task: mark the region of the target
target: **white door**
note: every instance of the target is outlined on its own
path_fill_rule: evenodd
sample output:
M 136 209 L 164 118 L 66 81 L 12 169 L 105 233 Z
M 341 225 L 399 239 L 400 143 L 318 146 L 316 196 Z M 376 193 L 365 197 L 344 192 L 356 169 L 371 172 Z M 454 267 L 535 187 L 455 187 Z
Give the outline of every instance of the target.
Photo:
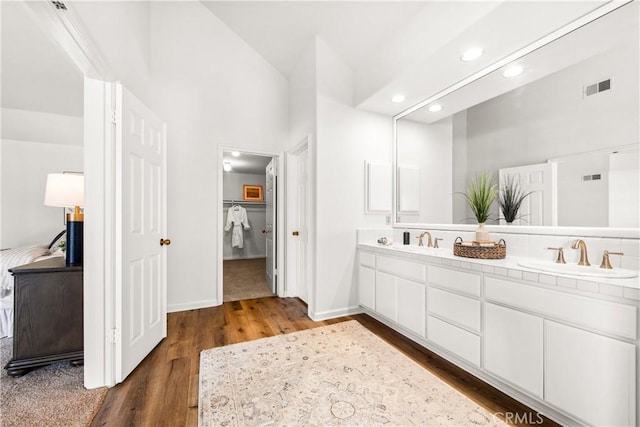
M 164 241 L 166 228 L 166 126 L 144 105 L 118 83 L 116 91 L 116 236 L 121 236 L 116 265 L 116 337 L 115 363 L 116 381 L 121 382 L 166 335 L 166 250 L 163 246 L 171 242 Z
M 287 246 L 288 260 L 287 280 L 290 284 L 286 288 L 305 302 L 309 303 L 310 270 L 308 266 L 309 262 L 309 213 L 310 205 L 308 159 L 308 144 L 303 142 L 302 147 L 288 154 L 287 161 L 289 165 L 288 170 L 289 178 L 287 188 L 288 213 L 287 228 Z
M 517 224 L 535 226 L 553 226 L 557 225 L 557 183 L 556 163 L 550 162 L 546 163 L 499 169 L 499 184 L 500 189 L 508 176 L 512 177 L 520 184 L 522 189 L 526 192 L 533 192 L 523 201 L 518 214 L 519 218 L 513 224 Z M 504 224 L 504 220 L 500 221 Z
M 276 248 L 277 240 L 277 235 L 275 218 L 277 218 L 276 208 L 277 172 L 273 158 L 266 167 L 266 189 L 265 193 L 266 211 L 265 243 L 266 245 L 266 280 L 267 284 L 273 293 L 277 295 L 277 252 Z

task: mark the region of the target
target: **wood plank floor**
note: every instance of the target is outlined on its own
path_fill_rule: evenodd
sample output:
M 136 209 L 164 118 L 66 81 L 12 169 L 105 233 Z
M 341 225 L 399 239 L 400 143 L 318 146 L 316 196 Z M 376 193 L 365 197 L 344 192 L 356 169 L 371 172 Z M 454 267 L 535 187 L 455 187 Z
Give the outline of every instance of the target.
M 300 299 L 272 297 L 224 303 L 219 307 L 173 313 L 168 315 L 168 336 L 144 360 L 125 381 L 109 390 L 101 409 L 93 420 L 92 426 L 197 426 L 199 354 L 204 349 L 302 330 L 354 319 L 473 400 L 493 413 L 519 414 L 522 420 L 525 415 L 535 423 L 538 419 L 537 413 L 409 340 L 367 315 L 358 315 L 321 322 L 314 322 L 306 316 L 306 307 Z M 545 425 L 556 425 L 548 419 L 544 419 Z

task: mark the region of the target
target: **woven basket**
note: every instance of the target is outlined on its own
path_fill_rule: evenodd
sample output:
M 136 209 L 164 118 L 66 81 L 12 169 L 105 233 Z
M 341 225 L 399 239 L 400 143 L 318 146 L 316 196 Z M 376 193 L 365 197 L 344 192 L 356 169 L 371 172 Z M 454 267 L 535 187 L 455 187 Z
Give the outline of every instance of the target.
M 468 246 L 462 245 L 463 240 L 460 236 L 454 241 L 453 250 L 455 256 L 470 258 L 485 259 L 504 259 L 506 256 L 506 242 L 502 239 L 493 246 L 478 246 L 480 245 Z

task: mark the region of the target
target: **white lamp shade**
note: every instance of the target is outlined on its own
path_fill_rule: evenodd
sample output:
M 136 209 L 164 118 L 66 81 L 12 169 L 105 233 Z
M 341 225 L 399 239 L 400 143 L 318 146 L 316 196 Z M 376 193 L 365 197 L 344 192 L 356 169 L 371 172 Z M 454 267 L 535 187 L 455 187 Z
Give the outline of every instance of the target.
M 61 207 L 67 207 L 84 206 L 84 176 L 77 174 L 64 174 L 58 173 L 56 174 L 48 174 L 47 178 L 44 204 L 48 206 Z

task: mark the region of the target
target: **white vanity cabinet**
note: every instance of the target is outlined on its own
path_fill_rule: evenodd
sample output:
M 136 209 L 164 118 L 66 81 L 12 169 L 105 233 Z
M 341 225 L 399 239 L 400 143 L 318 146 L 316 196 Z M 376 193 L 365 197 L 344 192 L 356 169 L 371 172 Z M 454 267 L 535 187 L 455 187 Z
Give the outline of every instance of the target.
M 634 299 L 598 295 L 525 279 L 516 271 L 515 278 L 504 268 L 479 268 L 474 264 L 457 261 L 456 265 L 433 257 L 420 258 L 408 253 L 405 259 L 400 251 L 381 249 L 370 252 L 359 250 L 359 302 L 370 314 L 429 349 L 533 408 L 564 424 L 640 426 L 638 414 L 638 393 L 640 364 L 638 302 Z
M 425 336 L 425 305 L 426 292 L 425 288 L 426 266 L 422 263 L 391 257 L 370 254 L 366 252 L 359 251 L 359 305 L 366 307 L 409 330 L 421 337 Z
M 438 266 L 429 266 L 427 277 L 427 338 L 449 352 L 480 367 L 481 340 L 480 336 L 481 324 L 480 277 L 479 273 L 465 272 Z
M 545 344 L 544 395 L 545 401 L 570 413 L 592 425 L 609 425 L 624 426 L 637 425 L 635 419 L 635 407 L 637 403 L 635 377 L 636 349 L 634 345 L 577 328 L 550 321 L 544 321 Z
M 484 369 L 494 374 L 516 386 L 523 389 L 541 398 L 543 394 L 543 320 L 537 317 L 487 302 L 484 306 Z
M 484 281 L 485 293 L 483 337 L 484 341 L 484 369 L 540 398 L 544 402 L 586 424 L 595 425 L 636 425 L 637 396 L 636 348 L 638 323 L 637 306 L 584 296 L 491 276 L 485 276 Z
M 370 253 L 360 251 L 358 255 L 359 262 L 358 269 L 358 292 L 359 304 L 370 309 L 375 310 L 375 255 Z
M 376 255 L 376 311 L 386 317 L 421 337 L 425 336 L 425 291 L 426 265 L 422 263 L 393 257 L 388 257 Z

